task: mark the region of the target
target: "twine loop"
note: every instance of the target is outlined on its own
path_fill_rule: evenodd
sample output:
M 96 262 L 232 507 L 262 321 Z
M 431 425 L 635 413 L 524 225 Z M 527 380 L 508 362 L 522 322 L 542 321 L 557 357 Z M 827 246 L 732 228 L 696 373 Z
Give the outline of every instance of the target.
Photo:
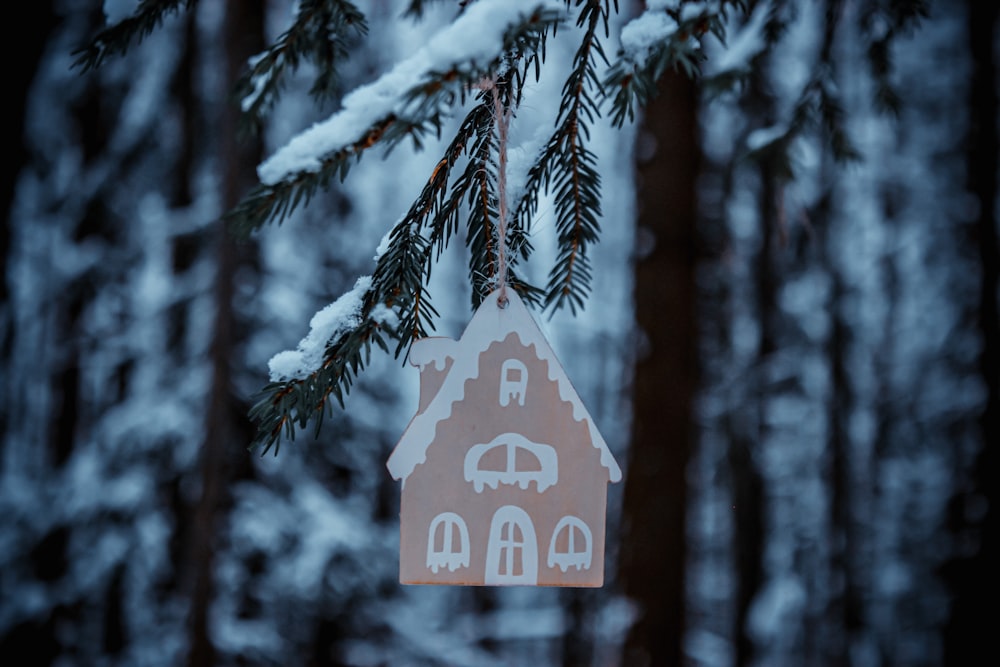
M 496 83 L 497 79 L 495 74 L 492 78 L 483 80 L 480 85 L 481 89 L 490 91 L 493 103 L 493 118 L 497 136 L 497 184 L 498 212 L 496 262 L 496 289 L 499 293 L 497 303 L 500 308 L 505 308 L 509 301 L 507 295 L 507 276 L 508 272 L 507 255 L 507 218 L 508 214 L 507 203 L 507 154 L 510 111 L 504 109 Z

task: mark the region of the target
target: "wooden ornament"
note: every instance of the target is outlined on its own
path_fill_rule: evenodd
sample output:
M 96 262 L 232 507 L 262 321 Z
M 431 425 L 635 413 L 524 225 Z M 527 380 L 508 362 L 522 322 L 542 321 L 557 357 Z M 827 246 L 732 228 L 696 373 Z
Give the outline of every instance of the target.
M 536 323 L 514 290 L 496 290 L 484 300 L 458 341 L 437 336 L 418 340 L 410 347 L 409 362 L 420 369 L 419 407 L 386 464 L 393 478 L 402 481 L 400 521 L 400 582 L 405 584 L 520 585 L 599 587 L 603 585 L 607 483 L 620 481 L 622 472 Z M 506 292 L 506 305 L 501 307 L 500 293 Z

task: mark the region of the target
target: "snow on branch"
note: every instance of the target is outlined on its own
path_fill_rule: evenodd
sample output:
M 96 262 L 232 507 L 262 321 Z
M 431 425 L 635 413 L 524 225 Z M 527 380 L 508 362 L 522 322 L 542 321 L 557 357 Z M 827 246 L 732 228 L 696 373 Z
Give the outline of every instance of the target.
M 525 17 L 547 15 L 549 20 L 564 13 L 562 3 L 548 1 L 540 3 L 517 0 L 482 0 L 472 5 L 452 23 L 440 31 L 422 48 L 371 84 L 360 87 L 345 97 L 340 111 L 296 136 L 257 168 L 261 183 L 273 185 L 297 172 L 320 170 L 324 156 L 342 149 L 359 140 L 358 128 L 369 128 L 390 117 L 404 118 L 412 115 L 415 110 L 413 91 L 418 90 L 436 73 L 449 72 L 453 77 L 463 74 L 468 78 L 480 74 L 504 52 L 508 31 L 524 22 Z
M 364 294 L 371 289 L 371 276 L 363 276 L 357 280 L 354 288 L 314 315 L 311 321 L 309 334 L 299 342 L 297 349 L 283 351 L 273 356 L 269 362 L 270 378 L 274 383 L 294 379 L 300 380 L 315 372 L 321 365 L 328 345 L 342 334 L 360 325 Z
M 140 42 L 162 24 L 168 16 L 191 8 L 196 0 L 145 0 L 132 8 L 133 12 L 129 13 L 128 3 L 116 2 L 106 2 L 103 7 L 109 22 L 107 26 L 99 32 L 87 46 L 73 53 L 77 58 L 72 65 L 86 71 L 100 67 L 108 56 L 125 54 L 131 46 Z
M 681 70 L 689 77 L 699 76 L 702 63 L 706 58 L 701 40 L 708 33 L 725 42 L 725 22 L 730 8 L 734 7 L 746 11 L 745 3 L 740 0 L 718 0 L 683 2 L 675 0 L 655 0 L 648 3 L 647 10 L 631 21 L 622 29 L 618 59 L 611 67 L 603 83 L 605 97 L 612 99 L 612 122 L 618 126 L 634 119 L 635 109 L 645 105 L 656 93 L 658 79 L 669 69 Z
M 333 95 L 338 81 L 338 66 L 348 58 L 353 41 L 367 34 L 368 28 L 365 16 L 353 3 L 346 0 L 301 0 L 296 6 L 295 16 L 291 26 L 264 51 L 252 57 L 248 62 L 249 70 L 236 85 L 245 119 L 255 131 L 279 97 L 287 75 L 296 72 L 303 61 L 315 65 L 315 77 L 310 93 L 316 100 L 322 102 Z
M 377 80 L 350 93 L 339 112 L 299 134 L 257 168 L 262 183 L 226 215 L 235 234 L 246 236 L 268 222 L 282 222 L 298 205 L 307 203 L 318 191 L 328 188 L 334 179 L 345 179 L 351 167 L 369 149 L 379 144 L 389 150 L 408 137 L 419 147 L 423 136 L 441 129 L 445 118 L 457 104 L 464 103 L 473 85 L 485 74 L 506 67 L 505 58 L 519 59 L 522 65 L 538 57 L 547 33 L 566 18 L 562 3 L 549 0 L 529 2 L 522 0 L 483 0 L 467 8 L 453 24 L 437 33 L 424 47 Z M 522 78 L 526 73 L 512 72 Z
M 282 435 L 293 440 L 296 426 L 303 428 L 315 419 L 317 432 L 333 397 L 342 404 L 355 376 L 365 367 L 373 343 L 388 352 L 385 337 L 395 338 L 397 357 L 413 340 L 427 335 L 436 314 L 424 284 L 434 260 L 457 230 L 461 202 L 468 190 L 457 183 L 450 189 L 452 171 L 459 159 L 491 123 L 490 106 L 480 103 L 469 113 L 407 214 L 381 240 L 375 254 L 376 267 L 372 276 L 360 279 L 352 290 L 319 313 L 313 319 L 310 332 L 296 349 L 280 353 L 270 360 L 271 382 L 264 389 L 249 415 L 258 427 L 254 443 L 266 453 L 273 445 L 276 454 Z

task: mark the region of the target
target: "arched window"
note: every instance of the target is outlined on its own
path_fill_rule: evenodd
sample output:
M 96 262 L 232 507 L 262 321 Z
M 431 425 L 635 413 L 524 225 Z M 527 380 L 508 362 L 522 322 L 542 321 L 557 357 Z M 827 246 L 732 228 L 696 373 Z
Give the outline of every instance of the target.
M 592 532 L 585 522 L 575 516 L 564 516 L 559 521 L 552 535 L 547 560 L 548 568 L 558 567 L 565 573 L 570 566 L 575 566 L 577 570 L 590 569 L 592 557 Z
M 499 508 L 492 518 L 485 568 L 484 583 L 488 585 L 535 585 L 537 581 L 537 543 L 533 525 L 529 516 L 524 510 L 515 506 L 510 505 Z
M 431 522 L 428 533 L 427 558 L 427 566 L 435 575 L 440 567 L 447 567 L 450 571 L 454 571 L 459 567 L 468 567 L 470 556 L 469 536 L 467 527 L 463 519 L 459 515 L 452 512 L 445 512 L 436 516 Z
M 511 358 L 504 361 L 501 368 L 499 396 L 499 404 L 504 407 L 509 405 L 511 399 L 515 398 L 520 406 L 525 406 L 525 397 L 528 379 L 528 372 L 526 367 L 520 360 Z
M 516 433 L 504 433 L 493 439 L 490 443 L 473 445 L 467 453 L 464 462 L 464 476 L 466 481 L 473 483 L 477 493 L 481 493 L 485 484 L 494 489 L 500 484 L 512 485 L 516 484 L 522 489 L 526 489 L 533 480 L 539 493 L 558 482 L 558 461 L 555 449 L 548 445 L 535 443 Z

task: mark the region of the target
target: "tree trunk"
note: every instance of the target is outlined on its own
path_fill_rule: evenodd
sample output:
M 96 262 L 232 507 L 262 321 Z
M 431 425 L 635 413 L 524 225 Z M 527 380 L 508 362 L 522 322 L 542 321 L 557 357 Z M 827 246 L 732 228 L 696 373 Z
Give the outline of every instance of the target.
M 627 479 L 624 490 L 620 576 L 626 595 L 636 604 L 638 616 L 626 639 L 623 664 L 635 667 L 650 665 L 669 667 L 681 664 L 685 609 L 685 557 L 686 471 L 694 436 L 691 411 L 698 380 L 695 282 L 696 254 L 696 182 L 701 158 L 697 122 L 698 96 L 695 84 L 680 73 L 670 72 L 660 81 L 660 95 L 648 105 L 639 134 L 640 145 L 656 144 L 651 156 L 637 164 L 638 234 L 641 245 L 635 267 L 635 316 L 640 338 L 634 376 L 633 419 Z
M 831 274 L 832 288 L 829 310 L 832 322 L 832 330 L 828 345 L 828 360 L 831 376 L 831 395 L 827 406 L 829 423 L 827 450 L 829 454 L 830 515 L 829 520 L 829 567 L 832 576 L 843 582 L 833 589 L 826 614 L 821 622 L 827 626 L 823 632 L 822 655 L 830 666 L 851 665 L 850 648 L 864 621 L 855 564 L 860 547 L 853 508 L 858 487 L 852 473 L 852 446 L 849 425 L 854 399 L 847 364 L 847 354 L 851 339 L 851 327 L 843 311 L 848 289 L 830 250 L 833 241 L 827 240 L 827 265 Z M 827 230 L 832 226 L 824 220 Z
M 755 454 L 768 438 L 766 413 L 768 396 L 765 368 L 776 348 L 776 305 L 775 246 L 780 240 L 775 234 L 778 217 L 777 205 L 779 189 L 776 165 L 766 160 L 758 165 L 761 187 L 758 203 L 761 239 L 760 248 L 753 261 L 757 319 L 760 325 L 761 333 L 752 368 L 752 396 L 748 397 L 755 413 L 750 427 L 733 426 L 728 460 L 733 491 L 733 549 L 736 580 L 735 585 L 736 608 L 734 617 L 735 665 L 740 666 L 754 664 L 755 645 L 748 631 L 748 622 L 753 602 L 763 582 L 763 558 L 765 539 L 765 482 Z M 761 100 L 767 119 L 771 114 L 771 100 Z
M 216 259 L 214 331 L 210 351 L 213 372 L 200 465 L 202 495 L 194 511 L 192 538 L 192 564 L 194 576 L 189 622 L 190 640 L 187 667 L 210 667 L 215 664 L 216 653 L 210 635 L 209 612 L 214 594 L 213 586 L 214 562 L 218 533 L 230 504 L 228 490 L 235 474 L 230 463 L 235 455 L 245 455 L 247 442 L 240 443 L 238 436 L 242 431 L 237 420 L 246 418 L 233 405 L 230 360 L 237 341 L 233 303 L 234 279 L 244 247 L 237 245 L 220 219 L 215 228 Z M 259 161 L 260 150 L 256 142 L 241 142 L 238 137 L 239 108 L 226 96 L 217 102 L 221 105 L 218 150 L 222 172 L 223 206 L 227 209 L 235 205 L 256 181 L 255 166 Z M 248 58 L 263 49 L 263 23 L 264 9 L 262 0 L 228 0 L 222 34 L 226 56 L 224 79 L 230 87 L 243 72 Z
M 0 304 L 6 304 L 9 294 L 6 271 L 9 249 L 11 211 L 18 177 L 28 158 L 24 140 L 24 123 L 27 112 L 27 96 L 52 28 L 56 21 L 50 1 L 26 3 L 20 10 L 26 13 L 18 19 L 18 40 L 4 40 L 7 51 L 5 61 L 18 63 L 7 72 L 6 87 L 9 98 L 13 101 L 7 105 L 8 113 L 13 113 L 2 126 L 6 137 L 3 144 L 7 147 L 6 158 L 0 167 L 0 203 L 3 213 L 3 220 L 0 226 Z M 4 321 L 0 318 L 0 352 L 4 349 L 8 332 L 4 327 Z

